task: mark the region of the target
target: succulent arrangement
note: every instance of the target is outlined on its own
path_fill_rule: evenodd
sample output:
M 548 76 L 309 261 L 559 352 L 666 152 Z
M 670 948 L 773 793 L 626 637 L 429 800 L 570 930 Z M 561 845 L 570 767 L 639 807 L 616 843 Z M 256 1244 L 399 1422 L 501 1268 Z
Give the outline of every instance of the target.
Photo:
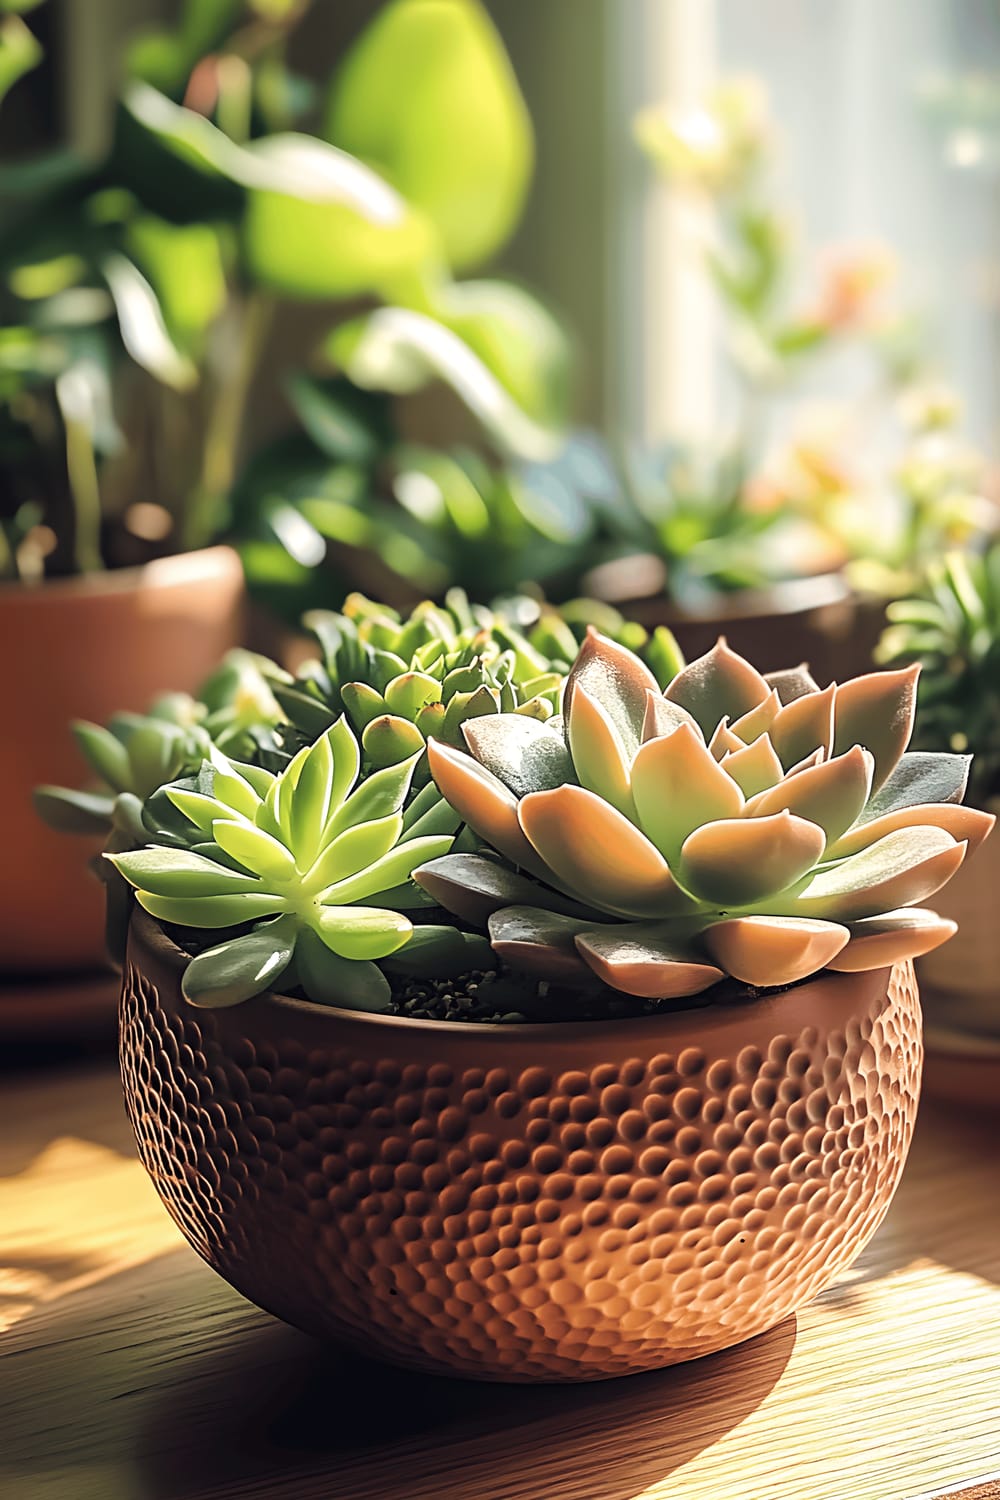
M 921 666 L 914 743 L 923 750 L 974 753 L 969 792 L 976 805 L 987 808 L 1000 792 L 1000 544 L 994 543 L 984 553 L 952 553 L 928 565 L 922 587 L 911 596 L 888 605 L 886 613 L 889 621 L 878 648 L 877 659 L 887 665 L 918 662 Z
M 792 984 L 826 967 L 853 972 L 930 951 L 955 928 L 918 904 L 944 884 L 992 826 L 993 816 L 962 804 L 970 756 L 909 750 L 919 669 L 907 667 L 820 689 L 804 666 L 763 677 L 724 643 L 687 665 L 665 631 L 651 643 L 658 674 L 634 651 L 589 627 L 578 651 L 572 626 L 521 599 L 506 606 L 527 628 L 454 594 L 443 607 L 424 604 L 405 620 L 360 595 L 312 622 L 323 654 L 293 678 L 262 658 L 238 656 L 212 682 L 211 703 L 172 702 L 151 715 L 77 730 L 108 790 L 93 795 L 41 790 L 40 810 L 80 828 L 111 824 L 106 862 L 118 886 L 176 932 L 190 953 L 184 992 L 195 1005 L 232 1005 L 279 983 L 320 1003 L 388 1011 L 408 976 L 479 980 L 497 970 L 525 1002 L 503 1007 L 520 1018 L 553 991 L 593 1007 L 595 995 L 655 1006 L 711 991 L 723 981 L 754 990 Z

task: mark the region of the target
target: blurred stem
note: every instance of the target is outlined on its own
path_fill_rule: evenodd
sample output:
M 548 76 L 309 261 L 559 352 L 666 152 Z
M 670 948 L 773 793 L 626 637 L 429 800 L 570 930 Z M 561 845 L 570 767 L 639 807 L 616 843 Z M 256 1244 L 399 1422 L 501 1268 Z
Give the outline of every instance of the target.
M 272 322 L 275 306 L 272 299 L 258 291 L 247 296 L 235 367 L 229 376 L 218 384 L 207 420 L 200 479 L 194 499 L 187 506 L 181 537 L 183 550 L 194 550 L 209 543 L 218 528 L 220 513 L 233 485 L 248 396 L 255 371 Z
M 10 544 L 4 527 L 0 524 L 0 579 L 11 579 L 17 577 L 17 571 L 14 551 Z
M 101 518 L 101 504 L 98 477 L 93 447 L 86 424 L 72 417 L 64 417 L 65 424 L 67 471 L 74 509 L 74 558 L 77 571 L 81 574 L 102 571 L 104 567 L 100 544 Z

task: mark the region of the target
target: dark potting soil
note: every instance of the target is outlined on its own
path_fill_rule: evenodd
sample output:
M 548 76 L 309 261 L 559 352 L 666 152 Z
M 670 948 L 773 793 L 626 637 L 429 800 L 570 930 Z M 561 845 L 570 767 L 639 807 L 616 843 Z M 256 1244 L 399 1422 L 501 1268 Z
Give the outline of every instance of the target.
M 728 978 L 698 995 L 673 999 L 647 999 L 629 996 L 596 984 L 593 988 L 567 987 L 536 980 L 502 968 L 495 970 L 475 970 L 451 979 L 413 978 L 387 973 L 392 989 L 390 1007 L 383 1014 L 413 1019 L 493 1025 L 620 1020 L 722 1005 L 747 1003 L 789 987 L 757 989 Z M 164 922 L 164 929 L 181 950 L 193 956 L 244 931 L 241 927 L 202 933 Z M 309 999 L 300 988 L 278 988 L 294 998 Z

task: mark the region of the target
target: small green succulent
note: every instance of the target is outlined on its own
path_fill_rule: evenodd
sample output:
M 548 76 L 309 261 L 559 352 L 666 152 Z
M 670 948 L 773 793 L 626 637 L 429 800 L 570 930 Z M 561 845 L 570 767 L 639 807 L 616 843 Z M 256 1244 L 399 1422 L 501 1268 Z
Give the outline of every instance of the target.
M 300 986 L 312 1001 L 374 1011 L 388 1008 L 391 984 L 378 965 L 416 939 L 413 950 L 421 965 L 432 955 L 441 972 L 473 966 L 474 953 L 485 946 L 446 927 L 414 927 L 405 910 L 427 902 L 409 880 L 414 867 L 449 850 L 459 818 L 432 792 L 403 811 L 418 755 L 359 780 L 361 750 L 345 719 L 341 718 L 278 773 L 230 761 L 216 749 L 196 781 L 164 786 L 161 800 L 175 810 L 169 825 L 145 847 L 107 857 L 136 891 L 139 904 L 159 920 L 203 931 L 236 928 L 240 931 L 191 958 L 184 975 L 183 992 L 193 1005 L 222 1006 L 239 1003 L 279 983 Z
M 756 988 L 790 984 L 826 966 L 846 970 L 874 968 L 927 951 L 950 936 L 955 926 L 912 904 L 937 891 L 993 826 L 992 816 L 960 804 L 969 770 L 966 756 L 908 753 L 918 669 L 874 674 L 821 690 L 804 667 L 763 677 L 723 642 L 678 672 L 664 690 L 637 656 L 592 631 L 566 680 L 563 719 L 541 723 L 505 714 L 463 725 L 468 754 L 432 740 L 428 757 L 438 789 L 487 847 L 481 852 L 453 852 L 414 871 L 416 879 L 440 904 L 468 922 L 487 924 L 495 952 L 509 965 L 572 984 L 600 982 L 628 994 L 659 999 L 700 993 L 727 975 Z
M 321 658 L 305 663 L 295 678 L 275 673 L 272 691 L 290 720 L 301 732 L 310 736 L 323 731 L 344 711 L 361 740 L 366 762 L 376 767 L 390 765 L 423 749 L 425 739 L 432 734 L 448 743 L 459 744 L 461 723 L 479 715 L 513 711 L 543 720 L 555 713 L 566 667 L 558 671 L 512 627 L 486 609 L 472 605 L 458 590 L 450 592 L 443 607 L 425 600 L 404 620 L 396 612 L 356 594 L 349 596 L 341 613 L 313 611 L 304 620 L 320 644 Z
M 1000 793 L 1000 542 L 995 543 L 982 555 L 954 553 L 929 565 L 923 587 L 911 597 L 890 604 L 886 611 L 889 623 L 876 652 L 881 664 L 921 663 L 914 743 L 928 751 L 975 752 L 969 788 L 974 802 L 983 807 Z

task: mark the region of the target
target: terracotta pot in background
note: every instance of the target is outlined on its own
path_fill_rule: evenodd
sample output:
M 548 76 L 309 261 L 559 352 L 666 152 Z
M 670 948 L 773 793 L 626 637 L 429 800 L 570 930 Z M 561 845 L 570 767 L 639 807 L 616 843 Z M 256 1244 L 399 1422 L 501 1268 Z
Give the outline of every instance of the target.
M 903 1169 L 916 1113 L 922 1057 L 919 1009 L 911 965 L 858 975 L 830 974 L 759 1001 L 618 1022 L 487 1027 L 371 1016 L 271 995 L 229 1009 L 195 1010 L 179 994 L 184 958 L 149 916 L 135 913 L 121 1003 L 120 1049 L 126 1099 L 142 1159 L 166 1205 L 193 1247 L 243 1295 L 293 1324 L 412 1368 L 503 1381 L 582 1381 L 655 1368 L 722 1349 L 760 1333 L 797 1311 L 851 1262 L 882 1220 Z
M 39 783 L 82 785 L 88 774 L 70 733 L 69 720 L 80 718 L 101 722 L 118 709 L 141 710 L 162 691 L 192 691 L 213 670 L 224 652 L 241 641 L 243 574 L 238 555 L 226 546 L 158 560 L 143 567 L 51 582 L 37 588 L 9 584 L 0 588 L 0 661 L 6 709 L 4 733 L 0 740 L 0 781 L 4 798 L 4 856 L 0 864 L 0 973 L 41 973 L 91 968 L 103 964 L 103 891 L 86 866 L 98 843 L 57 833 L 41 824 L 32 807 L 32 788 Z
M 721 594 L 700 612 L 684 611 L 664 597 L 614 602 L 624 615 L 651 629 L 660 624 L 670 626 L 689 660 L 709 650 L 720 634 L 761 671 L 773 671 L 805 661 L 820 684 L 847 679 L 872 669 L 872 654 L 884 624 L 884 605 L 854 594 L 838 572 L 776 583 L 766 590 Z
M 1000 885 L 1000 834 L 995 832 L 934 898 L 934 908 L 943 916 L 957 921 L 959 931 L 948 943 L 917 961 L 922 986 L 925 990 L 929 1042 L 937 1051 L 992 1058 L 996 1085 L 1000 1090 L 1000 925 L 997 914 L 997 892 Z M 1000 803 L 992 803 L 988 810 L 1000 813 Z

